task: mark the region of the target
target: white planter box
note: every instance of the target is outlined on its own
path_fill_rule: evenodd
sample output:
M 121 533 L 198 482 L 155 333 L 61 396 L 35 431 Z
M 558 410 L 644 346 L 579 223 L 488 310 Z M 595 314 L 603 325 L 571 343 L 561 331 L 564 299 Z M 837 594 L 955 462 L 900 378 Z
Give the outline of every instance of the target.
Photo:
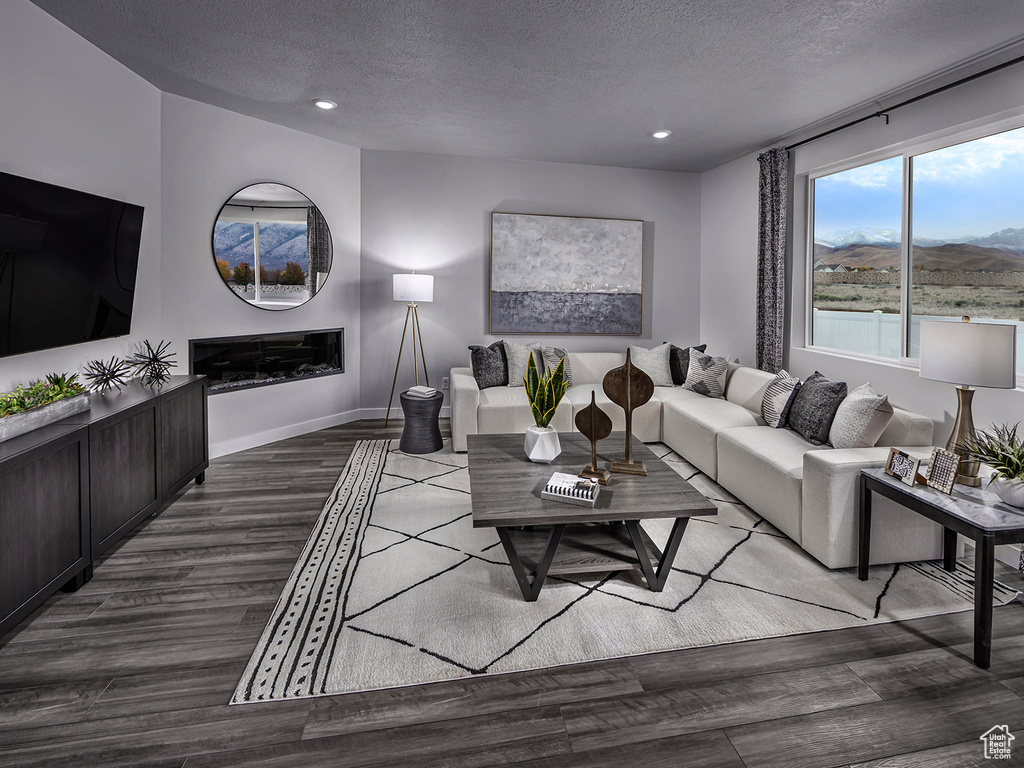
M 0 418 L 0 443 L 68 417 L 90 409 L 90 393 L 82 393 L 73 397 L 44 405 L 34 409 Z

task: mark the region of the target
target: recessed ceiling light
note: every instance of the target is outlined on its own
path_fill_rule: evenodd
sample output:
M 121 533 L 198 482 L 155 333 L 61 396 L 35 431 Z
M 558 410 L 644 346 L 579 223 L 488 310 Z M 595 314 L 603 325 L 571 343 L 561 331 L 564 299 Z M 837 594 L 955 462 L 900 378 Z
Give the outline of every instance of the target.
M 314 105 L 320 108 L 325 110 L 329 110 L 333 109 L 337 107 L 336 103 L 329 100 L 319 99 L 313 101 Z
M 666 138 L 671 135 L 671 131 L 667 130 L 658 130 L 651 133 L 652 137 L 658 139 L 662 139 Z

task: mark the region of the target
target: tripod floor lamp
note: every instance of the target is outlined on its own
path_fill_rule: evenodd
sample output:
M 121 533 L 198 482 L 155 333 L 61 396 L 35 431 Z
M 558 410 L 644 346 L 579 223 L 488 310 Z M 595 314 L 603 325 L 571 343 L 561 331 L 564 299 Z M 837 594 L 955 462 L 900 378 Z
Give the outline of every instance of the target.
M 429 387 L 429 382 L 423 349 L 422 335 L 417 313 L 417 303 L 428 303 L 433 301 L 433 275 L 411 274 L 393 274 L 393 301 L 409 302 L 392 385 L 385 422 L 386 427 L 390 414 L 390 410 L 396 384 L 404 344 L 411 320 L 412 330 L 412 346 L 415 383 L 419 386 L 419 359 L 422 359 L 425 384 Z M 419 357 L 417 357 L 417 338 L 419 345 Z

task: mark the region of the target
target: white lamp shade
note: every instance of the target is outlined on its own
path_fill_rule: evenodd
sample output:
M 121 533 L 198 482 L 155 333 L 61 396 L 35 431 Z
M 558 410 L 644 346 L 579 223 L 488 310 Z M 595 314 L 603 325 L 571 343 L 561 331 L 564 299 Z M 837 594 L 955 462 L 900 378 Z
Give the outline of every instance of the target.
M 920 325 L 920 377 L 965 386 L 995 388 L 1014 388 L 1016 384 L 1016 354 L 1015 325 L 953 321 L 922 321 Z
M 393 297 L 395 301 L 408 302 L 433 302 L 433 276 L 421 274 L 393 274 Z

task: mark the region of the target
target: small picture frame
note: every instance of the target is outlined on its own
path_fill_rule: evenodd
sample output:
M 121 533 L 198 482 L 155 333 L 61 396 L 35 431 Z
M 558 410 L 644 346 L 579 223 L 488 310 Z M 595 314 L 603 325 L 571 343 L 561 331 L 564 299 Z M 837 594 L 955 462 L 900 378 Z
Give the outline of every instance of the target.
M 950 495 L 959 467 L 960 457 L 956 454 L 937 447 L 932 452 L 930 463 L 926 471 L 926 481 L 928 486 L 944 492 Z
M 891 448 L 884 469 L 885 473 L 898 479 L 902 482 L 910 486 L 914 485 L 916 481 L 921 460 L 912 458 L 910 455 L 896 448 Z

